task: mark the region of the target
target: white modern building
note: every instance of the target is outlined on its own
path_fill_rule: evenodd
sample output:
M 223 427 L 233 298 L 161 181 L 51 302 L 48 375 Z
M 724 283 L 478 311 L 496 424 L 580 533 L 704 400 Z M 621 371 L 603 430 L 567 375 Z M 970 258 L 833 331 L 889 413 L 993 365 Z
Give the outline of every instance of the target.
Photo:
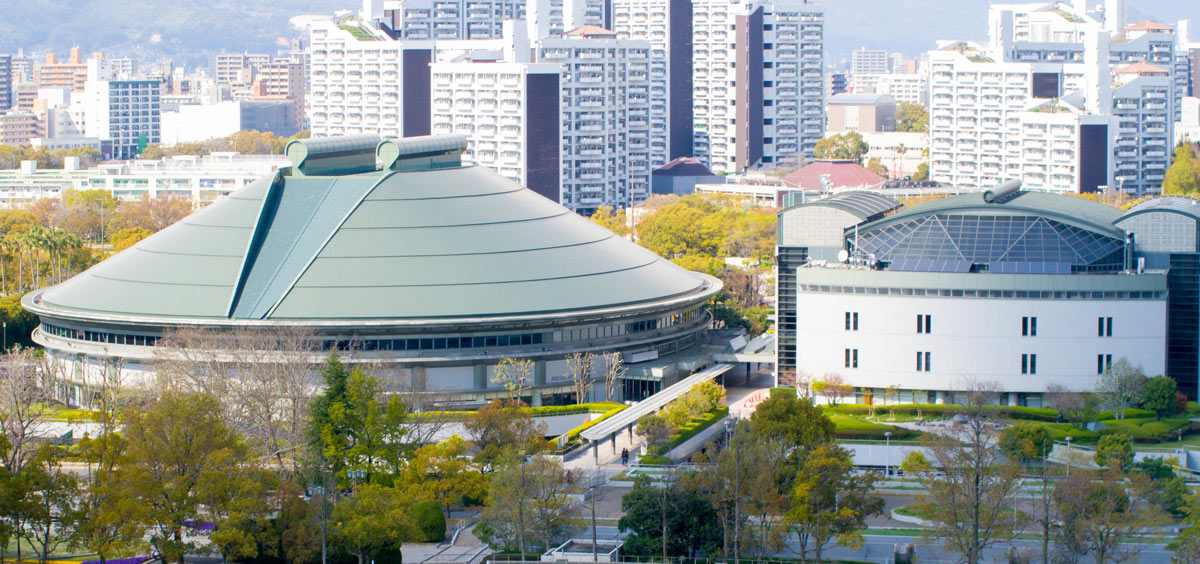
M 753 166 L 773 166 L 777 162 L 811 157 L 816 144 L 824 135 L 824 7 L 796 0 L 734 4 L 719 0 L 697 0 L 693 3 L 694 155 L 716 173 L 737 173 Z
M 1188 309 L 1169 297 L 1168 267 L 1141 270 L 1128 240 L 1158 241 L 1153 225 L 1128 221 L 1138 214 L 1064 195 L 1022 191 L 1016 182 L 992 190 L 953 196 L 908 209 L 869 193 L 851 192 L 780 211 L 780 281 L 780 380 L 819 380 L 836 373 L 853 386 L 859 403 L 881 403 L 885 388 L 900 388 L 900 401 L 952 403 L 975 382 L 996 382 L 1003 393 L 1002 404 L 1041 406 L 1048 385 L 1056 384 L 1075 390 L 1091 389 L 1111 363 L 1123 358 L 1150 375 L 1170 374 L 1180 380 L 1181 389 L 1195 390 L 1195 374 L 1168 370 L 1169 320 Z M 1194 237 L 1187 254 L 1196 252 Z

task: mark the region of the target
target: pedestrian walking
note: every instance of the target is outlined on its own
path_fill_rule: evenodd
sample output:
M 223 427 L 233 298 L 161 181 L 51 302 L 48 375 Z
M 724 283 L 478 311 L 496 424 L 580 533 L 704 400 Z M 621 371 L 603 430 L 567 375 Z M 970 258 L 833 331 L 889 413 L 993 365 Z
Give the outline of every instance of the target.
M 627 448 L 623 448 L 621 453 L 621 457 L 622 465 L 627 465 L 629 458 L 629 452 Z

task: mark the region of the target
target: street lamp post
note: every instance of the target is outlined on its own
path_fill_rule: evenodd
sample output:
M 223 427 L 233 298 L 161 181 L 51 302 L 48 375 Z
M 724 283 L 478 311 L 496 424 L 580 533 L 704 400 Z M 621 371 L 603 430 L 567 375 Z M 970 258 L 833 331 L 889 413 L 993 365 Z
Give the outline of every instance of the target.
M 1065 438 L 1067 445 L 1067 452 L 1066 456 L 1067 460 L 1067 470 L 1066 474 L 1069 479 L 1070 474 L 1071 464 L 1071 443 L 1074 437 L 1068 436 Z
M 321 560 L 322 564 L 326 564 L 327 560 L 326 529 L 326 523 L 327 519 L 326 510 L 325 486 L 315 486 L 308 489 L 309 496 L 321 495 L 321 531 L 322 553 Z
M 890 431 L 884 433 L 885 437 L 885 477 L 890 477 L 890 438 L 892 434 Z

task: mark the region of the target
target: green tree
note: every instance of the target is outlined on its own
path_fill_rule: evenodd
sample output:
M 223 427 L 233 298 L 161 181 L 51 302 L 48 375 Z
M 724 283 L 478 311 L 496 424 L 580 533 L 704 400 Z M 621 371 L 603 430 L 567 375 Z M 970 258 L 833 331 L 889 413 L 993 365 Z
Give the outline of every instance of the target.
M 1112 466 L 1122 470 L 1129 468 L 1133 461 L 1133 451 L 1131 438 L 1127 435 L 1116 433 L 1101 436 L 1095 451 L 1094 460 L 1098 465 L 1106 467 Z
M 545 440 L 546 428 L 544 423 L 535 422 L 529 413 L 517 403 L 496 400 L 477 410 L 465 425 L 466 434 L 476 448 L 475 461 L 479 469 L 485 473 L 493 473 L 512 453 L 525 454 L 535 454 L 543 452 L 549 448 L 549 443 Z
M 1159 418 L 1170 414 L 1176 410 L 1176 397 L 1177 385 L 1174 379 L 1166 376 L 1157 376 L 1146 380 L 1143 398 L 1142 407 L 1154 411 Z
M 897 104 L 896 113 L 896 130 L 899 132 L 906 132 L 923 133 L 928 131 L 929 119 L 929 115 L 925 106 L 919 104 L 907 102 L 901 102 Z
M 393 475 L 402 465 L 404 427 L 407 411 L 402 400 L 396 396 L 385 397 L 380 384 L 373 375 L 365 373 L 358 366 L 348 370 L 335 353 L 331 353 L 322 369 L 326 385 L 325 391 L 314 400 L 311 415 L 311 433 L 322 458 L 332 469 L 336 478 L 343 484 L 349 484 L 347 470 L 363 470 L 368 479 L 390 479 L 391 474 L 377 475 L 380 467 L 389 468 Z
M 62 219 L 64 228 L 79 237 L 85 239 L 96 242 L 107 240 L 107 228 L 119 204 L 109 190 L 95 189 L 93 190 L 69 190 L 65 191 L 62 198 L 63 202 Z
M 158 144 L 150 143 L 139 153 L 139 159 L 148 160 L 158 160 L 164 158 L 166 154 L 162 147 Z
M 169 393 L 146 405 L 131 406 L 123 412 L 123 436 L 126 446 L 119 471 L 124 499 L 130 500 L 128 518 L 151 524 L 150 543 L 161 553 L 164 560 L 182 563 L 184 554 L 196 551 L 198 546 L 184 538 L 184 522 L 202 516 L 200 505 L 209 495 L 204 488 L 223 479 L 232 480 L 242 475 L 241 468 L 250 463 L 244 441 L 223 422 L 219 403 L 209 395 Z
M 148 237 L 154 233 L 149 230 L 140 227 L 124 228 L 111 235 L 111 239 L 113 246 L 114 252 L 120 252 L 131 247 L 138 242 Z
M 871 171 L 881 176 L 887 177 L 889 172 L 888 168 L 886 167 L 878 157 L 873 157 L 867 160 L 866 168 Z
M 46 562 L 50 554 L 70 543 L 78 522 L 78 514 L 75 510 L 75 495 L 78 488 L 78 480 L 73 473 L 62 471 L 55 446 L 46 445 L 40 448 L 34 459 L 22 470 L 22 477 L 25 482 L 22 497 L 19 502 L 19 511 L 23 512 L 22 527 L 18 530 L 19 535 L 33 547 L 40 562 Z
M 486 493 L 486 479 L 467 455 L 470 446 L 462 437 L 455 435 L 444 441 L 434 444 L 425 445 L 417 449 L 405 468 L 404 477 L 405 482 L 410 487 L 419 487 L 443 507 L 448 516 L 452 504 L 456 503 L 463 498 L 482 499 Z
M 806 554 L 811 543 L 817 563 L 821 562 L 824 549 L 834 542 L 838 545 L 856 550 L 863 545 L 862 530 L 866 528 L 866 518 L 883 512 L 884 500 L 873 491 L 877 477 L 876 473 L 857 474 L 848 451 L 832 444 L 824 444 L 812 451 L 799 469 L 791 495 L 791 504 L 786 516 L 787 524 L 799 533 L 801 550 Z
M 916 171 L 911 175 L 910 180 L 915 181 L 925 181 L 929 180 L 929 166 L 927 162 L 921 162 L 918 166 Z
M 411 511 L 412 505 L 411 496 L 395 488 L 369 483 L 358 487 L 354 494 L 343 498 L 335 506 L 330 520 L 336 524 L 333 530 L 334 543 L 357 559 L 358 564 L 374 561 L 384 555 L 398 553 L 402 544 L 407 540 L 415 540 L 417 535 Z
M 125 495 L 117 465 L 124 456 L 124 442 L 120 434 L 113 432 L 116 420 L 115 414 L 104 412 L 102 425 L 107 431 L 94 438 L 85 436 L 78 445 L 79 451 L 89 468 L 82 494 L 74 511 L 78 525 L 74 531 L 73 544 L 96 554 L 102 563 L 108 559 L 128 555 L 144 534 L 147 525 L 128 516 L 140 513 L 137 501 Z
M 770 397 L 759 404 L 751 417 L 755 432 L 767 438 L 780 440 L 795 447 L 796 451 L 800 455 L 832 440 L 835 432 L 835 425 L 823 412 L 806 398 L 799 398 L 794 395 L 772 393 Z
M 817 158 L 828 159 L 850 160 L 861 164 L 862 158 L 870 151 L 870 147 L 864 140 L 861 134 L 854 132 L 848 132 L 843 134 L 832 135 L 821 140 L 815 145 L 814 154 Z
M 1050 442 L 1049 432 L 1046 426 L 1032 423 L 1017 423 L 1004 429 L 1001 434 L 999 445 L 1002 452 L 1008 457 L 1023 463 L 1044 460 L 1044 446 Z
M 248 451 L 228 449 L 214 454 L 210 462 L 230 470 L 226 473 L 218 474 L 209 472 L 203 475 L 198 488 L 203 504 L 203 517 L 215 527 L 210 536 L 211 546 L 226 559 L 249 560 L 264 558 L 274 554 L 260 554 L 261 549 L 270 545 L 265 538 L 270 531 L 267 525 L 270 512 L 270 492 L 276 485 L 276 477 L 266 470 L 244 462 L 249 458 Z
M 618 235 L 623 236 L 627 235 L 629 232 L 624 211 L 615 209 L 611 206 L 600 206 L 591 217 L 592 221 L 601 226 Z
M 476 531 L 484 541 L 497 550 L 517 550 L 524 554 L 532 549 L 531 539 L 539 542 L 542 550 L 554 547 L 554 540 L 564 535 L 570 527 L 570 495 L 576 491 L 572 484 L 578 480 L 557 461 L 544 455 L 527 457 L 510 450 L 490 479 L 487 503 L 482 513 Z
M 1174 468 L 1160 457 L 1150 457 L 1133 464 L 1133 471 L 1143 475 L 1150 480 L 1153 487 L 1151 491 L 1151 500 L 1169 514 L 1176 517 L 1182 517 L 1186 515 L 1186 509 L 1191 490 L 1186 484 L 1183 478 L 1176 474 Z
M 643 556 L 662 555 L 665 548 L 667 557 L 682 557 L 695 558 L 698 552 L 711 554 L 720 548 L 721 530 L 717 523 L 717 516 L 708 500 L 692 491 L 688 491 L 681 487 L 679 480 L 671 478 L 655 483 L 647 475 L 636 478 L 632 489 L 621 498 L 622 516 L 618 522 L 619 530 L 628 533 L 623 551 L 629 554 Z
M 413 510 L 415 524 L 419 542 L 440 542 L 446 539 L 446 520 L 441 507 L 435 500 L 425 500 L 417 503 Z
M 1161 534 L 1158 529 L 1169 522 L 1160 508 L 1146 497 L 1152 486 L 1144 476 L 1126 475 L 1118 467 L 1111 467 L 1094 476 L 1084 472 L 1075 473 L 1055 486 L 1055 500 L 1058 507 L 1059 522 L 1057 546 L 1066 554 L 1064 560 L 1073 561 L 1077 555 L 1090 554 L 1097 564 L 1131 561 L 1147 543 L 1158 539 Z
M 661 256 L 672 259 L 690 255 L 717 257 L 723 243 L 722 238 L 725 228 L 717 217 L 718 206 L 712 202 L 697 196 L 685 196 L 675 203 L 667 205 L 644 217 L 637 225 L 637 241 L 643 246 Z
M 1163 195 L 1195 196 L 1200 195 L 1200 160 L 1197 159 L 1194 145 L 1187 143 L 1182 143 L 1176 147 L 1172 163 L 1166 172 L 1162 187 Z

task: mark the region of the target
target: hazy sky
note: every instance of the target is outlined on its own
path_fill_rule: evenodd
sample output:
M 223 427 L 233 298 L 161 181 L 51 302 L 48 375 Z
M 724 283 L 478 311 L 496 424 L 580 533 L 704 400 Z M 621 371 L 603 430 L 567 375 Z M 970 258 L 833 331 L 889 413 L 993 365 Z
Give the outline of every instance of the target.
M 987 40 L 986 25 L 989 0 L 819 0 L 825 4 L 827 12 L 827 54 L 831 64 L 848 58 L 850 51 L 862 47 L 903 52 L 911 56 L 933 48 L 938 39 L 966 39 Z M 1173 25 L 1178 19 L 1192 19 L 1192 41 L 1200 41 L 1200 0 L 1127 0 L 1128 20 L 1152 19 Z

